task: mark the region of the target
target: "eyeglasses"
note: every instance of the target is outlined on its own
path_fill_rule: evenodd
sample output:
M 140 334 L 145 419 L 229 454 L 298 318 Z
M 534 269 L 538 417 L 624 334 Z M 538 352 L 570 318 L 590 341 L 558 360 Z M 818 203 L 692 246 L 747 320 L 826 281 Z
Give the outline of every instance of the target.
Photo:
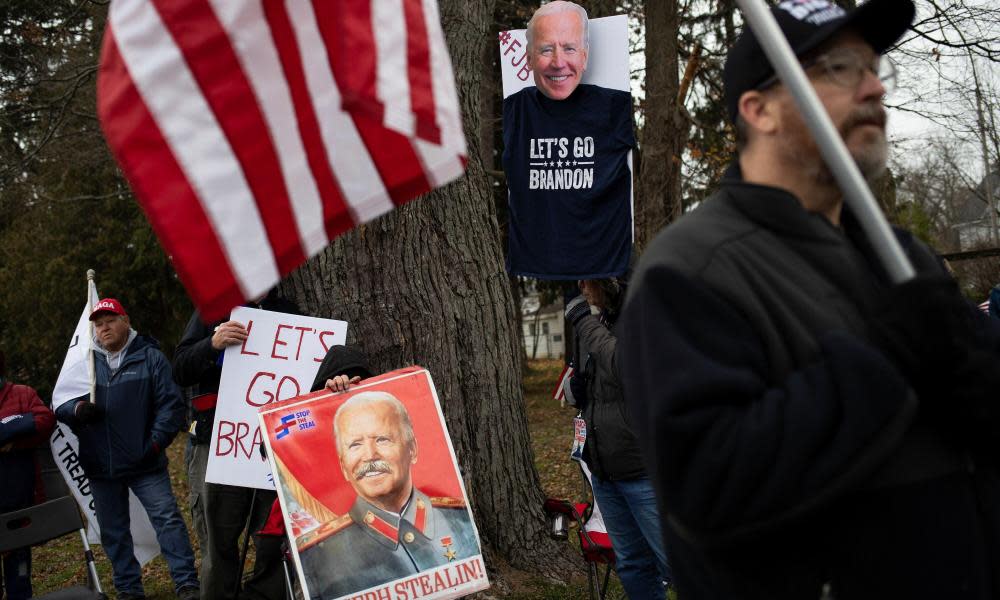
M 866 71 L 869 71 L 877 76 L 888 94 L 894 90 L 896 81 L 896 69 L 891 60 L 879 54 L 870 59 L 865 52 L 851 48 L 838 48 L 802 63 L 802 68 L 807 70 L 817 66 L 822 69 L 820 76 L 840 86 L 855 90 L 862 80 Z M 779 80 L 776 73 L 755 88 L 762 91 L 777 84 Z

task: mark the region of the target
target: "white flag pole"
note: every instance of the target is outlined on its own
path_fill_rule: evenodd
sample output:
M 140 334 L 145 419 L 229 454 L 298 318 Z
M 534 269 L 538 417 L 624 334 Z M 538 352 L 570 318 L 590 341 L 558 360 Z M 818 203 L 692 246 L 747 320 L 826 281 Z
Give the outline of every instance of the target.
M 96 378 L 93 351 L 88 351 L 87 355 L 90 392 L 90 401 L 92 404 L 96 403 Z M 95 280 L 95 271 L 89 268 L 87 272 L 88 288 L 88 304 L 92 311 L 95 304 L 97 294 Z M 87 347 L 92 343 L 94 332 L 94 326 L 92 321 L 89 321 Z
M 903 251 L 859 170 L 846 148 L 769 9 L 762 0 L 736 0 L 745 18 L 783 84 L 789 89 L 809 129 L 817 143 L 824 159 L 844 193 L 845 201 L 849 204 L 893 283 L 900 283 L 914 277 L 915 271 Z

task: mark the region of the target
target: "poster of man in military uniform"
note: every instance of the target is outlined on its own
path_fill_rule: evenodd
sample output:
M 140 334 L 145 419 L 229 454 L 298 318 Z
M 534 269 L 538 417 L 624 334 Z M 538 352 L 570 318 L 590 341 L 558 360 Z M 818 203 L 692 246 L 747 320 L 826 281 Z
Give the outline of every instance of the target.
M 476 529 L 431 378 L 426 370 L 414 367 L 371 378 L 343 393 L 323 391 L 265 407 L 259 414 L 288 532 L 292 540 L 296 567 L 306 598 L 322 600 L 342 598 L 456 598 L 488 587 Z

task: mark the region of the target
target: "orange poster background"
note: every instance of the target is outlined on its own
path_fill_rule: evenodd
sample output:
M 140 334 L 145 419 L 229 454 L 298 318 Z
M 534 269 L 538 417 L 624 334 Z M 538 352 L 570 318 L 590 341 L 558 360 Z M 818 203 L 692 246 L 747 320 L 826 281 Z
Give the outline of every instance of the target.
M 408 410 L 413 425 L 418 451 L 417 461 L 411 472 L 415 486 L 431 497 L 442 496 L 466 499 L 463 494 L 457 467 L 452 457 L 440 410 L 436 402 L 429 373 L 420 367 L 409 367 L 371 379 L 345 393 L 319 392 L 269 405 L 260 412 L 265 426 L 262 430 L 275 457 L 283 463 L 289 472 L 278 476 L 293 478 L 329 510 L 339 515 L 347 513 L 357 494 L 342 475 L 333 435 L 333 418 L 339 406 L 355 394 L 366 391 L 385 391 L 397 397 Z M 281 417 L 309 411 L 308 417 L 299 417 L 287 436 L 276 440 L 277 432 L 282 429 Z M 299 429 L 298 424 L 310 420 L 316 424 L 311 428 Z

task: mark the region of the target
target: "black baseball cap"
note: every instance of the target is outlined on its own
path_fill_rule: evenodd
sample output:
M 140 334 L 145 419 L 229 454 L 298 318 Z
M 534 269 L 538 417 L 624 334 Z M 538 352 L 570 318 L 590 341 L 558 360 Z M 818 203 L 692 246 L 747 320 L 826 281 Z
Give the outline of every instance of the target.
M 912 0 L 870 0 L 852 10 L 848 11 L 826 0 L 784 0 L 770 10 L 796 56 L 800 58 L 843 30 L 852 29 L 871 45 L 876 53 L 881 54 L 898 41 L 914 19 L 915 9 Z M 730 119 L 734 123 L 738 112 L 738 102 L 742 94 L 759 86 L 774 74 L 774 70 L 753 33 L 747 25 L 729 51 L 723 71 L 724 93 L 727 111 Z

